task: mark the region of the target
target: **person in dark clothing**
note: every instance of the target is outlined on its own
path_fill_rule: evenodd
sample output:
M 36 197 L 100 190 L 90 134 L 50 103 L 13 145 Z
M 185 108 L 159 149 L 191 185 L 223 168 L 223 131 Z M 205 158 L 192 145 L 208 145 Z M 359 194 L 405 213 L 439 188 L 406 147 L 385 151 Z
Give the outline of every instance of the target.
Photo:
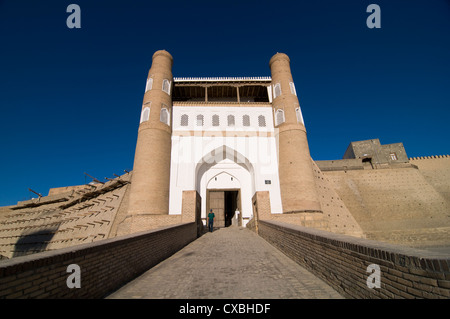
M 213 226 L 215 215 L 212 210 L 213 209 L 210 209 L 210 213 L 208 215 L 208 227 L 210 232 L 214 231 L 213 230 Z

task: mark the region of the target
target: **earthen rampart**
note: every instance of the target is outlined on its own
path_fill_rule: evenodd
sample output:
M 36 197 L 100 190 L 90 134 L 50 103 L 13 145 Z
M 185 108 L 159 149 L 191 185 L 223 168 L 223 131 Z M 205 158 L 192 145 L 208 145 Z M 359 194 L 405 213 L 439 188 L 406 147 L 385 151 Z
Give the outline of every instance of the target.
M 16 205 L 2 209 L 0 219 L 0 253 L 5 259 L 50 250 L 54 250 L 104 239 L 112 237 L 111 230 L 117 214 L 120 210 L 124 196 L 129 186 L 130 174 L 125 174 L 106 183 L 73 188 L 67 192 L 57 192 L 51 195 L 20 202 Z
M 413 160 L 401 166 L 395 165 L 390 165 L 384 169 L 366 169 L 362 170 L 340 169 L 323 171 L 324 175 L 330 180 L 334 189 L 339 195 L 368 238 L 412 246 L 437 246 L 450 244 L 450 217 L 448 213 L 450 209 L 450 186 L 448 182 L 450 175 L 450 158 L 446 157 L 428 157 L 418 160 Z

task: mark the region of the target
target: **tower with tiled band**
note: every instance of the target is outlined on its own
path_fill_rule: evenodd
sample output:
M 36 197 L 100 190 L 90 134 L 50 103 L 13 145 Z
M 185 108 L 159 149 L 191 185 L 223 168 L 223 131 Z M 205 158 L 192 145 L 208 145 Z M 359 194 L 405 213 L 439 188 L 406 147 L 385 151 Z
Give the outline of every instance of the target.
M 290 59 L 286 54 L 280 53 L 276 53 L 271 59 L 269 63 L 271 71 L 273 99 L 272 104 L 274 111 L 274 121 L 275 126 L 278 130 L 278 149 L 280 189 L 283 208 L 283 213 L 307 213 L 322 212 L 320 203 L 316 189 L 313 172 L 312 161 L 309 150 L 306 131 L 290 68 Z
M 147 82 L 142 107 L 135 154 L 133 172 L 129 198 L 128 216 L 124 223 L 133 225 L 139 223 L 150 215 L 168 214 L 169 208 L 170 174 L 172 128 L 171 124 L 172 104 L 171 92 L 173 79 L 172 72 L 173 58 L 167 51 L 161 50 L 154 53 L 152 60 L 152 65 L 148 74 Z

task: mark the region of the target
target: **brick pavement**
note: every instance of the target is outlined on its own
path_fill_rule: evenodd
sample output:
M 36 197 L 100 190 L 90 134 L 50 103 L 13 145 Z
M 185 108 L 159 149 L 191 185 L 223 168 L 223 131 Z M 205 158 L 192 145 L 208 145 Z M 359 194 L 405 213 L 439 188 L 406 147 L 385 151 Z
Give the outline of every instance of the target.
M 325 283 L 287 257 L 277 249 L 248 229 L 237 227 L 229 227 L 216 230 L 212 233 L 208 233 L 191 243 L 175 254 L 138 277 L 107 297 L 112 299 L 131 298 L 147 298 L 156 299 L 160 298 L 175 299 L 181 298 L 186 299 L 220 298 L 241 299 L 255 298 L 262 299 L 323 298 L 344 298 Z

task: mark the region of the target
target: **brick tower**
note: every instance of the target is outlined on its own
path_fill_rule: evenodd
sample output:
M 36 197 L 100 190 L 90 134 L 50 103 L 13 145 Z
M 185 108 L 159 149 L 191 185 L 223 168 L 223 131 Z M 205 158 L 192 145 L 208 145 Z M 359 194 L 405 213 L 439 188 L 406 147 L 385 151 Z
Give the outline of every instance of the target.
M 277 53 L 271 59 L 269 63 L 272 77 L 273 99 L 272 105 L 274 109 L 274 114 L 275 126 L 278 130 L 279 175 L 281 196 L 283 208 L 283 213 L 309 213 L 322 212 L 315 184 L 313 172 L 312 161 L 309 150 L 306 131 L 303 120 L 291 73 L 289 57 L 285 54 L 281 53 Z
M 152 60 L 152 65 L 148 74 L 146 89 L 144 96 L 137 141 L 131 187 L 129 198 L 128 218 L 135 216 L 168 214 L 169 205 L 171 147 L 171 140 L 172 128 L 171 124 L 172 104 L 171 94 L 173 79 L 172 72 L 173 58 L 167 51 L 161 50 L 154 53 Z

